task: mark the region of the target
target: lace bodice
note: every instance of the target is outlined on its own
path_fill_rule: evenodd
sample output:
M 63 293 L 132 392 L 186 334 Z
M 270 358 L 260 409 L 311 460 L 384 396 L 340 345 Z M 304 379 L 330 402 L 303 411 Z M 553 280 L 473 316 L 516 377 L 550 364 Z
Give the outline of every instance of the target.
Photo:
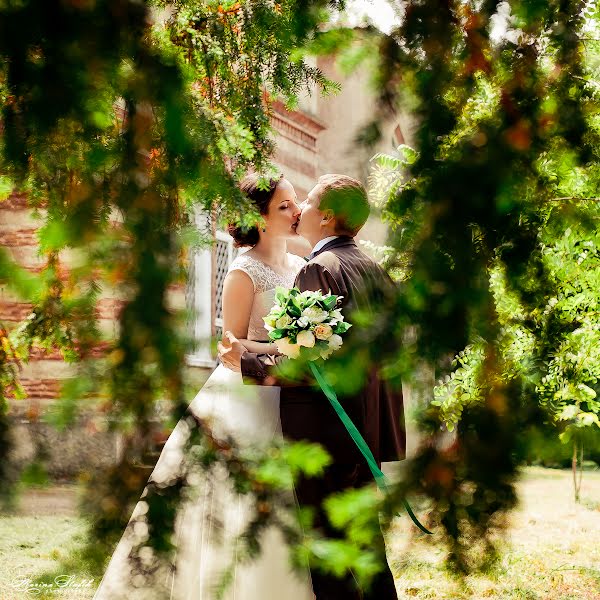
M 287 254 L 288 262 L 291 266 L 289 272 L 282 276 L 260 260 L 244 253 L 237 257 L 231 264 L 228 271 L 239 270 L 244 271 L 251 279 L 254 285 L 254 300 L 250 317 L 247 339 L 258 341 L 269 341 L 263 319 L 269 312 L 274 303 L 275 289 L 278 286 L 289 288 L 293 286 L 297 274 L 306 263 L 304 259 L 291 253 Z

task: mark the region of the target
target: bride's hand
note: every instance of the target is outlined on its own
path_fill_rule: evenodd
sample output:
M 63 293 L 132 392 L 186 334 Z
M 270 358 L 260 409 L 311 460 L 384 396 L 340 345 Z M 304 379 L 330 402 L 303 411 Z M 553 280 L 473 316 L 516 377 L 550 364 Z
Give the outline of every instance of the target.
M 222 342 L 218 343 L 219 358 L 224 366 L 235 372 L 241 372 L 241 357 L 247 350 L 231 332 L 225 331 L 223 337 Z

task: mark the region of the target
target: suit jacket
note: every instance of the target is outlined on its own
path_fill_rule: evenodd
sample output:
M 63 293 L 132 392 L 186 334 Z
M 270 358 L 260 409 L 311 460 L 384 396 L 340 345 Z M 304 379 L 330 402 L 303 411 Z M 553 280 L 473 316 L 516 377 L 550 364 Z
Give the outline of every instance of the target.
M 328 379 L 333 386 L 342 405 L 370 447 L 377 462 L 398 460 L 405 457 L 406 443 L 402 391 L 398 381 L 395 386 L 380 377 L 377 353 L 384 339 L 393 337 L 383 330 L 387 324 L 384 311 L 390 310 L 395 294 L 395 285 L 387 273 L 374 261 L 358 248 L 353 238 L 341 236 L 327 243 L 302 269 L 294 284 L 301 290 L 321 291 L 343 296 L 341 307 L 346 321 L 354 325 L 345 335 L 343 347 L 332 354 L 325 364 Z M 322 444 L 338 464 L 361 464 L 364 459 L 327 399 L 316 383 L 309 385 L 294 385 L 280 379 L 277 366 L 285 357 L 245 352 L 240 360 L 244 383 L 264 384 L 268 381 L 281 386 L 280 407 L 282 430 L 285 437 L 292 440 L 306 440 Z

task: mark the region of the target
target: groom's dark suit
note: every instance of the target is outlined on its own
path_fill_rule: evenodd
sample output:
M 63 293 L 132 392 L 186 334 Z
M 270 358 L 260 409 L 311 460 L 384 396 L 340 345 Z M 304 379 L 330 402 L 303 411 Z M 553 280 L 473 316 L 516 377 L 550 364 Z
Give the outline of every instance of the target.
M 320 290 L 343 296 L 342 309 L 345 319 L 354 325 L 344 337 L 344 345 L 325 363 L 335 368 L 331 371 L 338 397 L 343 406 L 370 447 L 377 462 L 398 460 L 405 457 L 405 437 L 402 392 L 399 386 L 394 388 L 379 377 L 377 364 L 369 365 L 378 326 L 377 322 L 364 326 L 354 321 L 352 315 L 355 311 L 380 318 L 394 292 L 394 284 L 385 271 L 358 248 L 353 238 L 341 236 L 329 242 L 305 265 L 296 278 L 295 286 L 302 290 Z M 329 526 L 321 506 L 323 499 L 332 493 L 350 487 L 359 487 L 373 480 L 365 460 L 322 392 L 315 386 L 289 386 L 280 380 L 274 382 L 281 386 L 280 407 L 282 430 L 285 437 L 294 440 L 306 440 L 323 444 L 334 460 L 322 478 L 303 479 L 295 489 L 300 504 L 316 508 L 316 525 L 323 528 L 329 537 L 339 537 L 340 533 Z M 313 587 L 318 600 L 347 600 L 362 598 L 385 599 L 396 598 L 392 575 L 386 563 L 386 569 L 376 579 L 368 595 L 357 589 L 352 576 L 342 580 L 312 571 Z M 281 357 L 245 352 L 242 357 L 241 368 L 245 383 L 264 384 L 266 379 L 277 371 L 273 367 L 281 361 Z M 379 541 L 383 548 L 383 537 Z

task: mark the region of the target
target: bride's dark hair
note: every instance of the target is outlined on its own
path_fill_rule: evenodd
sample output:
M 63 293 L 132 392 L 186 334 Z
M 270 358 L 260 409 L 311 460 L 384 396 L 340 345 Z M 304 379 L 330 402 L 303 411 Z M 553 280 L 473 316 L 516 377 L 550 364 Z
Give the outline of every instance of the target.
M 268 184 L 268 188 L 262 189 L 258 186 L 261 176 L 256 173 L 252 173 L 245 176 L 239 184 L 239 188 L 254 204 L 261 215 L 266 215 L 271 201 L 279 184 L 283 178 L 283 173 L 277 178 L 271 178 L 267 180 Z M 252 226 L 244 228 L 235 224 L 228 225 L 228 231 L 234 240 L 234 247 L 253 246 L 259 241 L 259 231 L 257 226 Z

